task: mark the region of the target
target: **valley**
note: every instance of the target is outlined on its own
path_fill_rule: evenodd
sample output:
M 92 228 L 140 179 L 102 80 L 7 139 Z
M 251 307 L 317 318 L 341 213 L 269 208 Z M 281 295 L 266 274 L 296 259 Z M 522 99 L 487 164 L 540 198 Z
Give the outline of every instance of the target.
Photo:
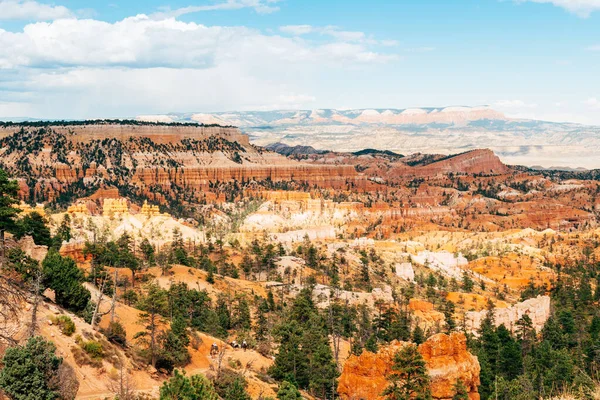
M 124 121 L 38 122 L 0 125 L 0 166 L 5 172 L 1 186 L 7 218 L 1 284 L 15 289 L 15 300 L 0 294 L 3 352 L 35 333 L 52 343 L 68 369 L 59 386 L 72 388 L 61 399 L 164 399 L 177 382 L 201 374 L 214 398 L 282 399 L 288 389 L 295 398 L 383 399 L 400 354 L 422 359 L 432 399 L 515 398 L 521 384 L 529 385 L 533 398 L 551 399 L 565 392 L 599 393 L 593 379 L 600 362 L 597 357 L 600 238 L 600 184 L 594 172 L 542 171 L 508 165 L 486 146 L 453 154 L 415 153 L 409 149 L 320 151 L 310 146 L 293 147 L 294 141 L 263 147 L 232 124 L 241 120 L 196 118 L 198 123 Z M 443 122 L 433 111 L 386 114 L 391 124 L 465 122 L 462 110 L 446 111 Z M 502 117 L 488 110 L 476 110 L 475 118 Z M 375 116 L 364 112 L 355 118 L 368 122 Z M 349 123 L 340 114 L 320 116 Z

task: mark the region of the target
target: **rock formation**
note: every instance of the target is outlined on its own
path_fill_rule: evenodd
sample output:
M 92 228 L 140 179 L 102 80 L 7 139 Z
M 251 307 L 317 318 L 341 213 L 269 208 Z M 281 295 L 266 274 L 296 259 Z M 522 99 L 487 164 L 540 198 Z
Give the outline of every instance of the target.
M 514 331 L 516 322 L 524 315 L 528 315 L 532 321 L 533 326 L 539 333 L 550 316 L 550 296 L 537 296 L 539 297 L 529 299 L 506 308 L 498 308 L 494 309 L 494 321 L 496 326 L 505 325 L 509 330 Z M 466 329 L 472 333 L 476 334 L 482 322 L 486 317 L 488 312 L 486 309 L 478 312 L 472 311 L 465 313 L 465 319 Z
M 415 275 L 414 270 L 411 263 L 398 263 L 395 267 L 395 272 L 397 276 L 413 283 Z
M 71 241 L 63 243 L 59 251 L 60 255 L 64 257 L 70 257 L 74 260 L 79 263 L 83 263 L 91 260 L 91 255 L 85 256 L 83 252 L 85 245 L 85 241 L 83 240 L 71 239 Z
M 159 215 L 160 213 L 159 207 L 155 205 L 150 205 L 145 201 L 140 211 L 141 214 L 147 217 L 150 217 Z
M 43 216 L 47 215 L 46 214 L 43 204 L 36 204 L 35 208 L 26 203 L 22 201 L 21 201 L 19 205 L 15 206 L 21 211 L 22 216 L 23 215 L 29 214 L 35 212 Z
M 70 205 L 67 209 L 67 213 L 72 214 L 88 214 L 90 213 L 88 207 L 83 203 L 75 203 L 77 204 Z
M 453 387 L 457 380 L 462 380 L 469 392 L 470 400 L 479 400 L 478 388 L 480 368 L 477 357 L 468 352 L 466 345 L 466 337 L 461 333 L 453 333 L 449 335 L 438 334 L 431 337 L 424 343 L 419 346 L 419 351 L 425 360 L 431 381 L 431 391 L 434 399 L 451 399 L 454 394 Z M 365 351 L 359 356 L 351 356 L 346 362 L 339 380 L 338 391 L 341 398 L 345 400 L 356 399 L 382 399 L 381 394 L 389 384 L 385 377 L 391 372 L 394 354 L 408 343 L 394 341 L 389 345 L 380 349 L 377 354 Z
M 45 258 L 48 252 L 48 247 L 46 246 L 36 245 L 32 237 L 30 236 L 26 236 L 18 241 L 18 245 L 25 254 L 30 257 L 40 262 Z
M 117 216 L 117 217 L 121 215 L 125 214 L 129 212 L 129 207 L 126 199 L 105 199 L 103 203 L 103 216 L 111 218 Z
M 412 298 L 409 302 L 409 309 L 413 316 L 414 322 L 419 326 L 425 330 L 442 325 L 445 320 L 444 313 L 434 310 L 434 305 L 428 301 Z
M 90 122 L 61 125 L 14 125 L 0 127 L 0 153 L 3 167 L 14 177 L 20 179 L 21 197 L 31 200 L 54 201 L 61 193 L 81 194 L 109 183 L 124 191 L 147 197 L 151 200 L 165 203 L 169 200 L 194 202 L 206 198 L 211 183 L 278 182 L 297 182 L 322 187 L 343 188 L 353 183 L 360 187 L 361 179 L 353 167 L 348 165 L 335 165 L 325 166 L 298 162 L 250 145 L 247 137 L 236 128 L 213 126 L 188 126 L 167 124 L 147 125 Z

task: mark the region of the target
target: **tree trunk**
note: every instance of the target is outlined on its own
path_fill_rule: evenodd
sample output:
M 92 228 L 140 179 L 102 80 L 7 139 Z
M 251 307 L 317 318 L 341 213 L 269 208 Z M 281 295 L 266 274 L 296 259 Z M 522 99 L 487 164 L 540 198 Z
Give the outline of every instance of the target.
M 110 322 L 113 323 L 115 322 L 115 314 L 116 306 L 117 292 L 118 272 L 118 268 L 115 268 L 114 282 L 113 295 L 111 307 L 111 313 Z
M 96 330 L 96 322 L 102 301 L 103 297 L 103 291 L 105 282 L 105 278 L 104 278 L 99 289 L 98 299 L 96 304 L 92 318 L 91 324 L 93 330 Z
M 32 308 L 32 312 L 31 321 L 29 329 L 29 337 L 34 337 L 36 333 L 37 329 L 37 314 L 39 303 L 41 284 L 42 279 L 43 275 L 40 267 L 37 272 L 35 281 L 34 286 L 34 296 Z

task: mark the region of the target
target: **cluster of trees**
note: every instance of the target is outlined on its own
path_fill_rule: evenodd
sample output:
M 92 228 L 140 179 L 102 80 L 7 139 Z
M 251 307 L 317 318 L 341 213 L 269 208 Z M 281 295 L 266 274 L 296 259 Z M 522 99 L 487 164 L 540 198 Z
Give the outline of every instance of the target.
M 581 398 L 591 398 L 595 386 L 594 381 L 600 370 L 600 316 L 595 305 L 596 297 L 590 286 L 591 273 L 596 278 L 597 273 L 592 263 L 588 268 L 580 264 L 573 268 L 558 265 L 556 268 L 563 271 L 568 270 L 568 274 L 561 274 L 551 289 L 552 314 L 545 324 L 540 335 L 535 331 L 530 318 L 525 314 L 516 324 L 512 333 L 504 326 L 495 327 L 493 313 L 489 312 L 482 324 L 477 338 L 470 338 L 469 344 L 473 352 L 478 356 L 481 367 L 481 385 L 479 390 L 483 399 L 503 399 L 532 400 L 542 397 L 550 397 L 565 390 L 574 393 Z M 536 292 L 530 286 L 529 291 Z
M 334 398 L 336 391 L 339 371 L 330 346 L 328 335 L 329 331 L 327 319 L 317 310 L 312 298 L 312 289 L 304 289 L 296 298 L 290 308 L 286 309 L 281 321 L 272 332 L 279 342 L 279 346 L 275 361 L 269 372 L 275 379 L 288 382 L 300 388 L 308 390 L 315 396 L 321 398 Z

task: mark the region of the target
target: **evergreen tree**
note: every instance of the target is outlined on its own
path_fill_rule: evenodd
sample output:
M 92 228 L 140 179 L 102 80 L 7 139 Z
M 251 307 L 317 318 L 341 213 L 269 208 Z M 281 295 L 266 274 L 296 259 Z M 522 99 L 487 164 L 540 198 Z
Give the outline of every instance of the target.
M 257 310 L 256 321 L 255 330 L 254 328 L 255 336 L 257 341 L 262 341 L 266 339 L 268 334 L 268 321 L 267 317 L 268 309 L 268 305 L 267 301 L 263 300 L 260 304 Z
M 248 393 L 246 392 L 246 388 L 247 384 L 243 378 L 237 378 L 229 385 L 224 394 L 223 400 L 252 400 Z
M 430 384 L 425 362 L 418 350 L 416 345 L 406 345 L 394 355 L 392 371 L 386 378 L 390 383 L 382 395 L 391 400 L 409 400 L 413 399 L 420 400 L 424 400 L 431 399 L 429 384 Z
M 235 329 L 249 330 L 251 326 L 251 321 L 250 310 L 248 302 L 245 297 L 239 296 L 237 300 L 232 317 L 232 327 Z
M 136 339 L 140 340 L 147 345 L 149 359 L 152 366 L 155 367 L 159 354 L 160 349 L 158 343 L 158 338 L 162 321 L 162 315 L 168 310 L 167 292 L 161 289 L 157 284 L 153 283 L 148 286 L 146 295 L 138 302 L 138 307 L 144 312 L 140 314 L 139 321 L 145 327 L 145 331 L 138 332 L 135 336 Z
M 422 329 L 418 324 L 413 331 L 412 337 L 412 341 L 418 345 L 424 342 L 425 340 L 425 335 Z
M 453 387 L 454 391 L 454 396 L 453 394 L 452 400 L 469 400 L 469 397 L 467 389 L 464 383 L 461 379 L 458 379 L 454 385 Z
M 186 365 L 190 362 L 191 357 L 187 348 L 188 348 L 190 341 L 187 331 L 184 319 L 180 316 L 176 316 L 172 321 L 169 329 L 161 335 L 161 352 L 157 362 L 157 367 L 169 371 L 176 367 L 182 367 Z
M 13 180 L 9 180 L 8 176 L 4 170 L 0 168 L 0 242 L 1 250 L 0 255 L 3 259 L 5 255 L 5 232 L 14 232 L 15 228 L 16 228 L 15 219 L 19 212 L 19 210 L 13 206 L 18 203 L 18 196 L 19 186 L 17 182 Z
M 90 292 L 81 284 L 84 279 L 83 273 L 77 266 L 74 260 L 69 257 L 63 257 L 55 250 L 51 249 L 43 261 L 42 266 L 45 286 L 54 290 L 56 303 L 69 310 L 75 312 L 81 312 L 86 308 L 91 297 Z
M 154 266 L 155 264 L 155 249 L 154 247 L 147 238 L 144 238 L 141 243 L 140 246 L 140 250 L 144 256 L 144 258 L 148 266 Z
M 135 284 L 135 274 L 140 268 L 138 260 L 135 256 L 132 251 L 133 245 L 133 240 L 131 236 L 126 232 L 117 240 L 116 244 L 118 249 L 118 256 L 116 262 L 116 266 L 123 268 L 127 268 L 131 270 L 132 276 L 132 284 Z
M 308 368 L 309 362 L 308 358 L 305 352 L 301 350 L 301 341 L 303 332 L 297 321 L 292 320 L 277 327 L 274 332 L 280 343 L 278 353 L 275 358 L 275 362 L 269 371 L 270 375 L 274 378 L 281 381 L 286 380 L 297 383 L 300 387 L 304 388 L 308 387 L 310 381 Z
M 31 337 L 25 345 L 8 348 L 2 360 L 3 367 L 0 371 L 0 388 L 11 398 L 17 400 L 54 400 L 59 398 L 59 383 L 56 379 L 62 360 L 55 355 L 55 347 L 53 343 L 45 341 L 42 337 Z
M 231 316 L 228 304 L 229 302 L 227 298 L 222 294 L 220 294 L 217 300 L 216 313 L 218 317 L 221 327 L 225 330 L 231 329 Z
M 189 378 L 177 370 L 175 370 L 172 378 L 164 383 L 160 390 L 160 400 L 218 400 L 219 398 L 212 384 L 207 378 L 200 374 L 194 375 Z
M 54 247 L 60 249 L 63 241 L 68 242 L 72 238 L 71 227 L 71 219 L 70 214 L 66 213 L 63 218 L 59 226 L 53 239 Z
M 52 246 L 52 239 L 50 231 L 43 216 L 37 212 L 32 212 L 17 221 L 17 228 L 15 234 L 16 238 L 20 239 L 25 236 L 31 236 L 37 245 Z
M 287 381 L 283 381 L 279 387 L 277 394 L 277 399 L 282 400 L 301 400 L 302 396 L 297 387 L 291 383 Z

